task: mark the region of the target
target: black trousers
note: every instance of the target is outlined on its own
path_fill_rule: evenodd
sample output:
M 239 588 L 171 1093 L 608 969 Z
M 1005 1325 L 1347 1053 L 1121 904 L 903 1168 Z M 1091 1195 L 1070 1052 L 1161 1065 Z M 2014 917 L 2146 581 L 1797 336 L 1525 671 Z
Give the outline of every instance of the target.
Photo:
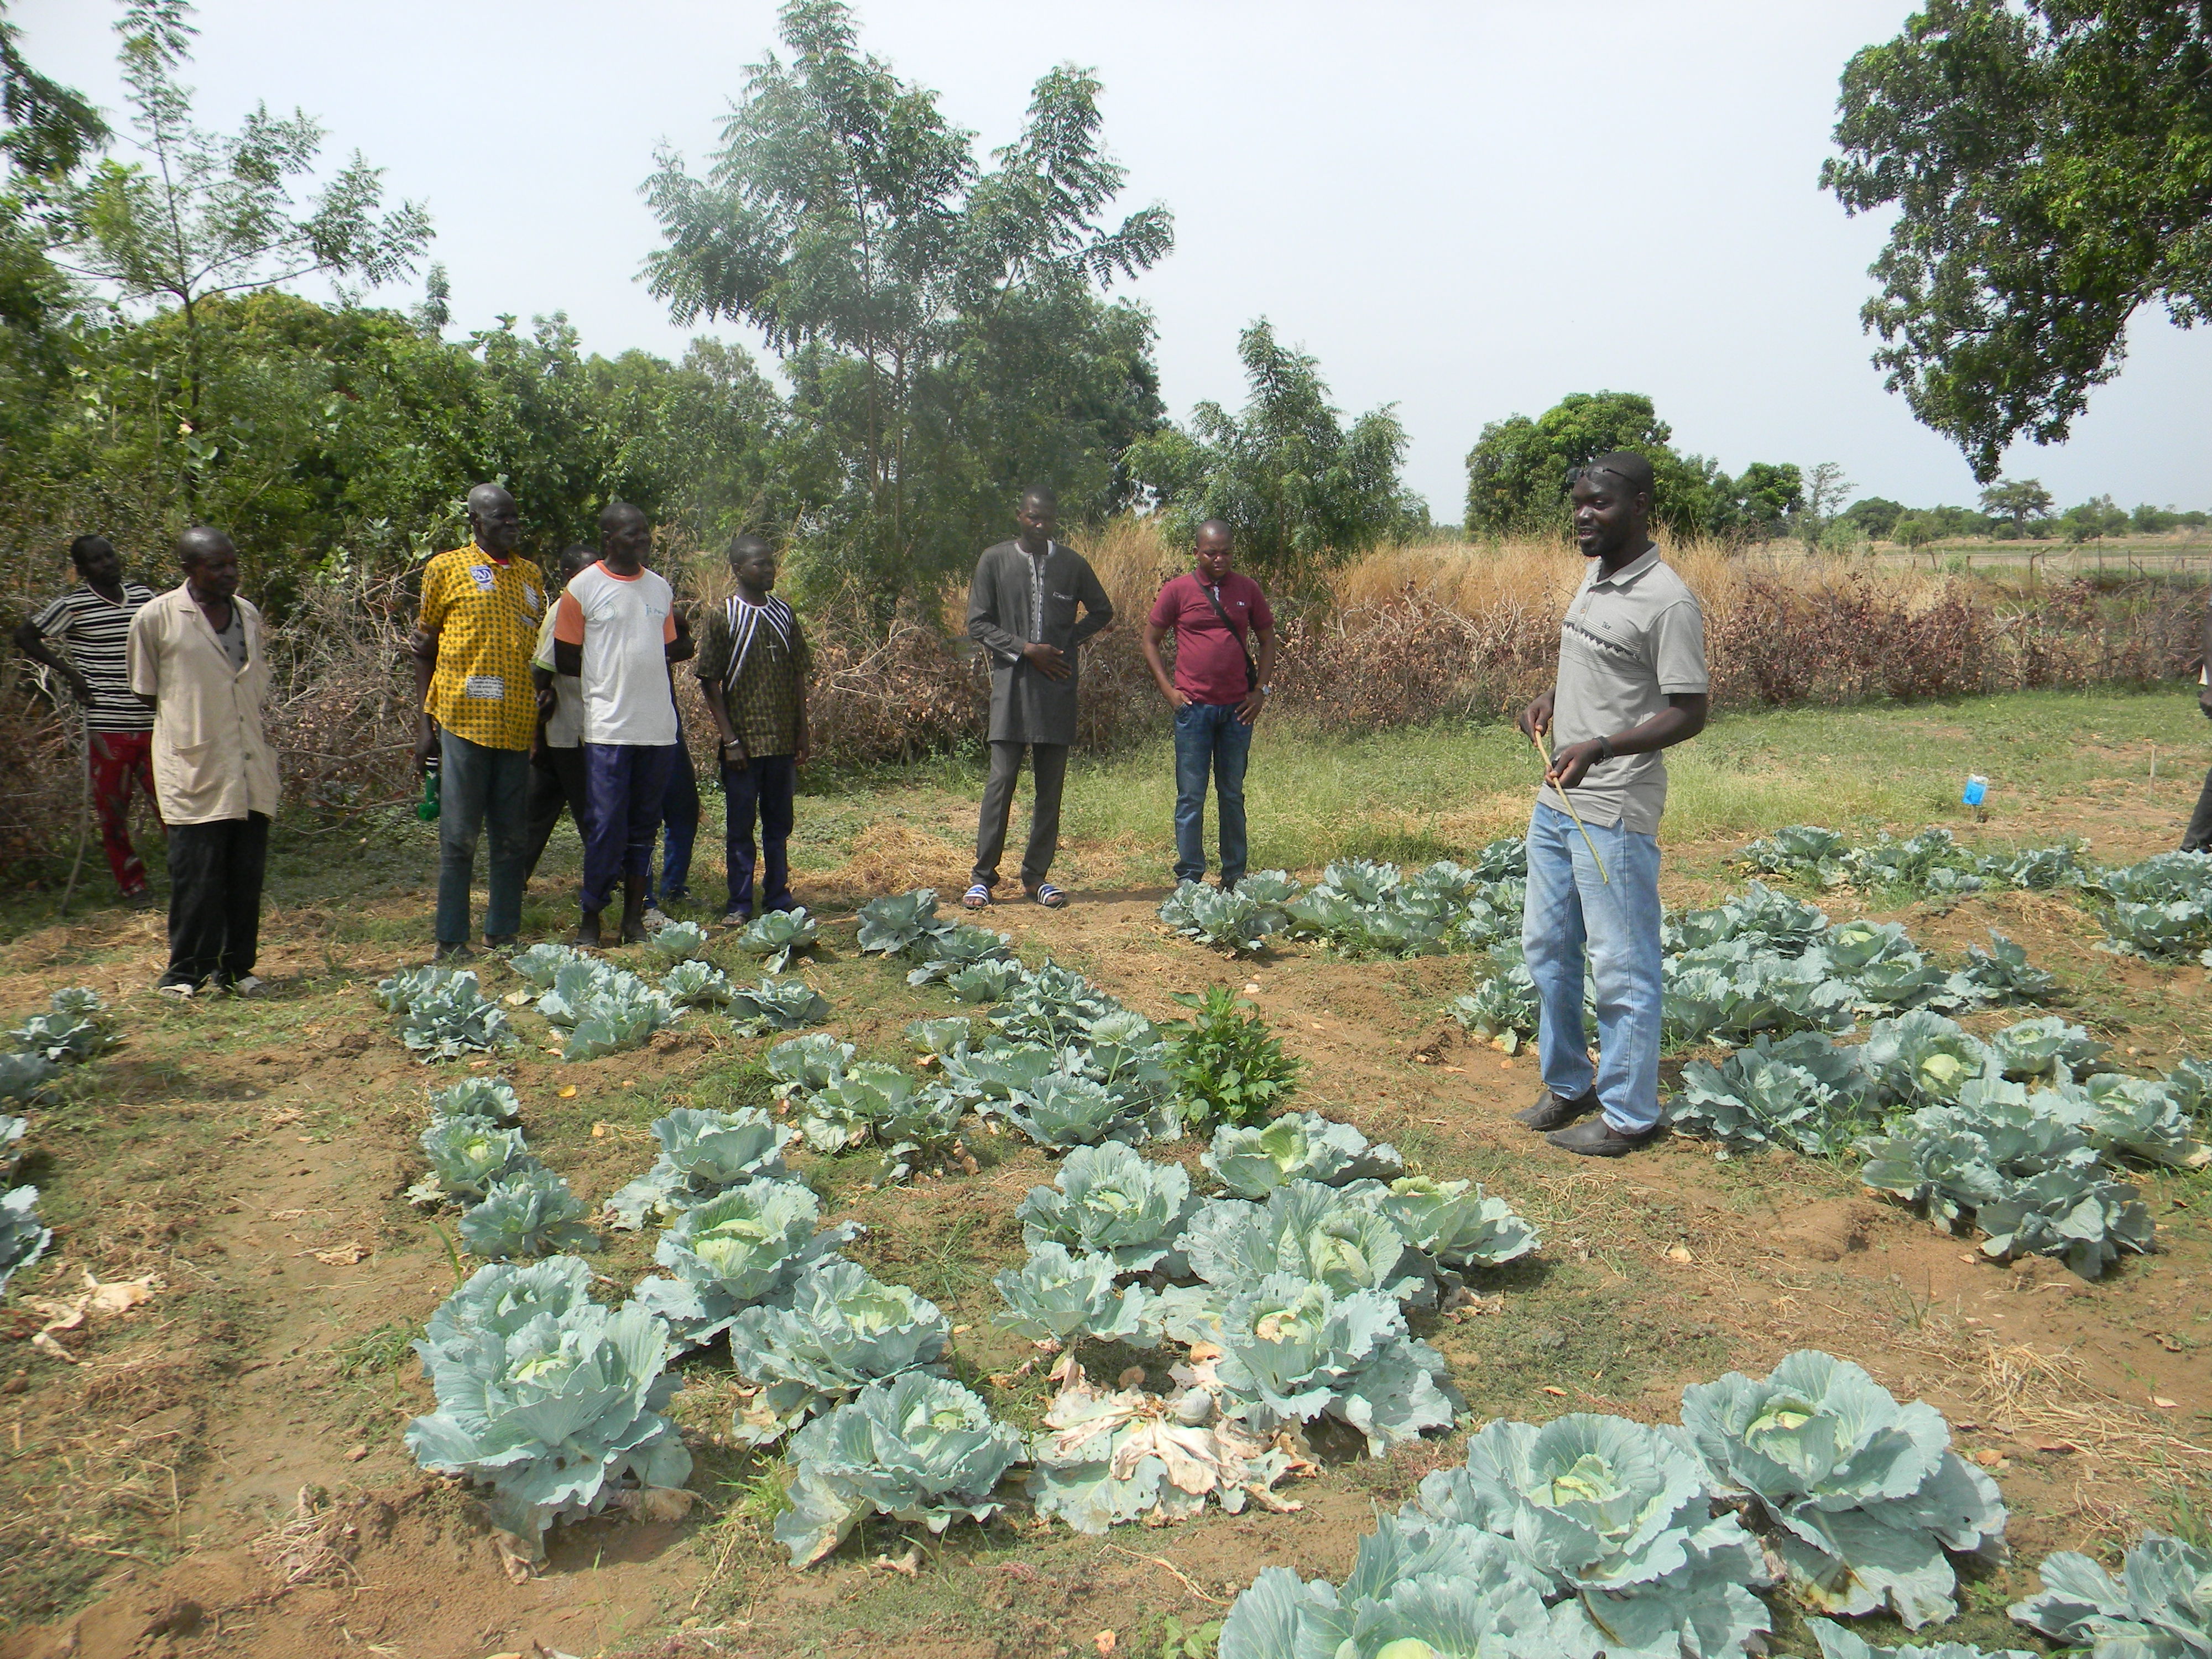
M 585 829 L 585 768 L 581 744 L 558 748 L 549 744 L 540 748 L 532 759 L 526 808 L 526 854 L 524 868 L 526 883 L 532 875 L 565 805 L 581 835 Z
M 258 955 L 258 933 L 270 818 L 266 814 L 251 812 L 244 818 L 169 826 L 167 866 L 172 889 L 168 920 L 171 959 L 161 983 L 199 986 L 210 980 L 228 984 L 252 974 Z
M 2206 781 L 2180 848 L 2185 852 L 2212 852 L 2212 772 L 2208 772 Z
M 1070 745 L 996 741 L 990 742 L 990 765 L 981 807 L 976 859 L 971 880 L 986 887 L 995 885 L 1006 842 L 1012 796 L 1024 746 L 1031 752 L 1034 793 L 1029 838 L 1019 874 L 1024 888 L 1033 889 L 1047 878 L 1057 850 L 1061 803 Z

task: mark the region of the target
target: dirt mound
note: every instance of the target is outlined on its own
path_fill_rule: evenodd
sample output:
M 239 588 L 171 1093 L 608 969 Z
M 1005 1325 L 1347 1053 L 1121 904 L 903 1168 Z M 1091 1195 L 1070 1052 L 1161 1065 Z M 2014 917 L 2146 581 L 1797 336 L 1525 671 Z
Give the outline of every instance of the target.
M 1815 1261 L 1838 1261 L 1850 1254 L 1868 1249 L 1872 1231 L 1881 1218 L 1875 1206 L 1863 1200 L 1838 1199 L 1816 1202 L 1797 1212 L 1776 1237 L 1789 1255 Z

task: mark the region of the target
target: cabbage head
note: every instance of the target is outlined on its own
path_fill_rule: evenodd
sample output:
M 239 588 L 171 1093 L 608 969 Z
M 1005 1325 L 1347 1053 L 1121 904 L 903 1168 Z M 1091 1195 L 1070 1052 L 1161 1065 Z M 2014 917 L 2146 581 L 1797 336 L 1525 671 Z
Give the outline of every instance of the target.
M 2017 1023 L 1994 1033 L 1986 1041 L 2004 1077 L 2021 1079 L 2055 1077 L 2070 1079 L 2091 1070 L 2095 1060 L 2107 1052 L 2107 1045 L 2094 1041 L 2086 1029 L 2054 1015 Z
M 10 1052 L 0 1054 L 0 1103 L 29 1103 L 59 1073 L 59 1067 L 41 1054 Z
M 922 965 L 908 972 L 908 984 L 918 987 L 946 979 L 980 964 L 1000 963 L 1011 955 L 1011 936 L 968 923 L 957 923 L 926 937 L 913 948 L 911 954 L 924 958 Z
M 1151 1138 L 1151 1128 L 1141 1109 L 1133 1112 L 1128 1103 L 1089 1077 L 1056 1071 L 1012 1091 L 1004 1114 L 1006 1120 L 1041 1146 L 1066 1149 L 1111 1139 L 1132 1142 Z
M 893 955 L 908 952 L 926 945 L 931 938 L 954 925 L 936 916 L 937 896 L 933 889 L 922 888 L 902 894 L 882 896 L 863 904 L 859 910 L 858 945 L 862 953 Z
M 1233 1605 L 1220 1630 L 1218 1659 L 1283 1659 L 1308 1654 L 1370 1659 L 1566 1659 L 1565 1651 L 1551 1640 L 1545 1599 L 1549 1580 L 1528 1566 L 1510 1543 L 1474 1528 L 1414 1518 L 1382 1516 L 1376 1532 L 1361 1538 L 1352 1572 L 1341 1588 L 1320 1581 L 1303 1583 L 1289 1568 L 1265 1568 Z
M 1025 981 L 1028 969 L 1018 960 L 991 960 L 956 969 L 945 976 L 945 986 L 960 1002 L 974 1004 L 988 1004 L 1006 1001 Z
M 560 969 L 569 963 L 590 960 L 586 953 L 565 945 L 549 941 L 538 943 L 510 957 L 507 965 L 526 983 L 541 993 L 552 988 Z
M 678 1216 L 660 1238 L 654 1260 L 677 1277 L 643 1279 L 635 1291 L 636 1301 L 669 1321 L 680 1348 L 703 1346 L 730 1326 L 740 1309 L 781 1295 L 799 1275 L 858 1236 L 858 1226 L 850 1222 L 817 1231 L 820 1203 L 811 1190 L 794 1182 L 756 1178 Z
M 1990 1652 L 1967 1644 L 1944 1642 L 1929 1644 L 1887 1647 L 1875 1644 L 1856 1632 L 1826 1619 L 1808 1620 L 1808 1627 L 1818 1641 L 1822 1659 L 2039 1659 L 2039 1656 L 2020 1650 L 2003 1650 Z
M 1109 1142 L 1070 1152 L 1051 1187 L 1034 1187 L 1018 1209 L 1025 1245 L 1032 1250 L 1043 1243 L 1059 1243 L 1075 1252 L 1111 1255 L 1121 1273 L 1158 1270 L 1179 1277 L 1184 1262 L 1174 1245 L 1196 1206 L 1187 1173 L 1179 1165 L 1146 1159 L 1125 1144 Z
M 791 1489 L 792 1507 L 777 1518 L 774 1531 L 799 1567 L 809 1565 L 833 1551 L 860 1520 L 874 1512 L 921 1524 L 939 1534 L 960 1518 L 985 1522 L 1001 1507 L 991 1496 L 1002 1475 L 1024 1455 L 1024 1437 L 1013 1426 L 993 1420 L 982 1401 L 957 1382 L 924 1372 L 912 1371 L 866 1386 L 854 1399 L 801 1428 L 790 1441 L 796 1476 Z
M 1274 1189 L 1263 1205 L 1229 1199 L 1208 1201 L 1195 1213 L 1181 1242 L 1194 1273 L 1212 1285 L 1234 1293 L 1276 1273 L 1325 1285 L 1338 1295 L 1378 1289 L 1405 1303 L 1426 1304 L 1435 1296 L 1434 1283 L 1420 1257 L 1409 1253 L 1404 1237 L 1366 1196 L 1301 1181 Z
M 763 958 L 763 970 L 771 974 L 782 972 L 795 952 L 812 948 L 818 941 L 818 925 L 802 906 L 787 911 L 768 910 L 761 914 L 739 933 L 735 942 L 739 951 Z
M 824 1087 L 854 1063 L 856 1051 L 852 1044 L 841 1042 L 827 1032 L 816 1032 L 776 1043 L 767 1051 L 765 1066 L 778 1080 L 775 1092 L 778 1098 L 787 1100 Z
M 936 1306 L 906 1287 L 879 1283 L 854 1263 L 837 1258 L 820 1262 L 798 1277 L 787 1303 L 744 1309 L 728 1328 L 732 1367 L 760 1390 L 739 1409 L 734 1435 L 743 1444 L 769 1444 L 813 1417 L 845 1401 L 866 1383 L 933 1364 L 950 1342 L 948 1322 Z
M 631 1231 L 641 1228 L 648 1212 L 668 1217 L 703 1202 L 731 1187 L 757 1178 L 783 1180 L 790 1176 L 781 1153 L 798 1131 L 776 1125 L 761 1108 L 746 1108 L 731 1111 L 678 1108 L 651 1126 L 662 1150 L 649 1172 L 621 1188 L 604 1202 L 610 1225 Z
M 1807 1349 L 1789 1356 L 1764 1380 L 1734 1373 L 1685 1389 L 1681 1420 L 1716 1493 L 1757 1499 L 1753 1511 L 1799 1600 L 1814 1611 L 1852 1616 L 1890 1609 L 1911 1629 L 1955 1616 L 1954 1554 L 2001 1559 L 2007 1513 L 1993 1481 L 1949 1449 L 1950 1431 L 1941 1414 L 1923 1401 L 1900 1404 L 1857 1365 Z
M 727 1006 L 735 997 L 735 988 L 723 970 L 702 960 L 690 959 L 675 964 L 663 978 L 660 992 L 676 1006 L 701 1008 Z
M 659 960 L 672 966 L 702 957 L 710 942 L 708 932 L 696 922 L 672 921 L 650 933 L 647 948 Z
M 496 1263 L 479 1268 L 431 1314 L 424 1339 L 413 1345 L 428 1362 L 431 1352 L 466 1348 L 484 1333 L 504 1340 L 541 1314 L 562 1321 L 574 1310 L 591 1306 L 592 1268 L 578 1256 L 556 1255 L 525 1264 Z
M 1427 1516 L 1472 1525 L 1515 1540 L 1525 1559 L 1570 1598 L 1554 1609 L 1554 1636 L 1576 1652 L 1603 1651 L 1620 1659 L 1677 1659 L 1685 1651 L 1709 1656 L 1736 1653 L 1771 1626 L 1767 1608 L 1752 1592 L 1769 1581 L 1758 1544 L 1733 1513 L 1713 1519 L 1702 1465 L 1674 1431 L 1612 1417 L 1576 1413 L 1542 1425 L 1495 1420 L 1472 1437 L 1465 1467 L 1433 1473 L 1422 1481 L 1414 1507 Z
M 571 1193 L 564 1178 L 539 1165 L 504 1177 L 492 1183 L 483 1200 L 464 1212 L 459 1221 L 461 1244 L 472 1255 L 495 1261 L 536 1257 L 571 1251 L 599 1249 L 600 1238 L 583 1220 L 588 1207 Z
M 2148 1253 L 2152 1248 L 2155 1227 L 2136 1188 L 2106 1178 L 2096 1168 L 2065 1164 L 2014 1182 L 1996 1200 L 1984 1203 L 1976 1212 L 1976 1223 L 1987 1235 L 1980 1247 L 1985 1254 L 2001 1260 L 2030 1255 L 2057 1256 L 2082 1279 L 2094 1279 L 2124 1252 Z
M 1111 1255 L 1072 1252 L 1059 1243 L 1048 1242 L 1033 1245 L 1023 1267 L 1000 1271 L 993 1284 L 1007 1306 L 993 1322 L 1036 1343 L 1062 1343 L 1081 1335 L 1146 1346 L 1146 1293 L 1139 1287 L 1115 1288 L 1119 1267 Z
M 450 1322 L 447 1340 L 416 1344 L 436 1392 L 437 1409 L 410 1422 L 405 1437 L 421 1468 L 489 1485 L 494 1521 L 542 1556 L 544 1533 L 554 1522 L 601 1512 L 625 1486 L 678 1489 L 689 1480 L 692 1462 L 674 1424 L 662 1414 L 679 1381 L 664 1369 L 672 1350 L 664 1322 L 633 1303 L 613 1312 L 589 1301 L 571 1301 L 557 1314 L 534 1310 L 520 1321 Z
M 1390 1182 L 1387 1193 L 1376 1197 L 1377 1206 L 1410 1247 L 1441 1267 L 1462 1271 L 1474 1267 L 1496 1267 L 1534 1251 L 1540 1243 L 1534 1227 L 1516 1214 L 1504 1199 L 1487 1196 L 1480 1184 L 1468 1181 L 1440 1182 L 1425 1177 L 1410 1176 Z
M 432 1179 L 409 1189 L 409 1196 L 420 1201 L 447 1196 L 474 1200 L 482 1199 L 495 1182 L 538 1166 L 520 1128 L 501 1128 L 489 1118 L 447 1117 L 434 1120 L 418 1139 L 431 1165 Z
M 2039 1570 L 2043 1589 L 2008 1609 L 2013 1620 L 2067 1646 L 2094 1647 L 2094 1659 L 2200 1659 L 2212 1650 L 2212 1552 L 2171 1537 L 2149 1533 L 2126 1552 L 2122 1575 L 2117 1579 L 2084 1554 L 2063 1551 L 2047 1557 Z
M 830 1006 L 826 999 L 804 981 L 778 978 L 766 974 L 758 986 L 734 991 L 730 1000 L 730 1019 L 743 1034 L 759 1035 L 773 1030 L 793 1030 L 819 1024 L 829 1018 Z
M 513 1084 L 501 1077 L 472 1077 L 429 1092 L 428 1103 L 433 1121 L 473 1116 L 510 1126 L 520 1119 L 522 1106 Z
M 1231 1297 L 1220 1322 L 1222 1353 L 1214 1368 L 1225 1410 L 1264 1433 L 1328 1415 L 1347 1424 L 1364 1435 L 1370 1455 L 1378 1456 L 1430 1430 L 1451 1427 L 1460 1402 L 1449 1386 L 1448 1362 L 1434 1348 L 1410 1338 L 1398 1304 L 1382 1292 L 1362 1290 L 1340 1297 L 1327 1286 L 1287 1273 L 1273 1273 Z
M 1370 1144 L 1357 1127 L 1307 1112 L 1285 1115 L 1262 1123 L 1246 1126 L 1224 1125 L 1216 1129 L 1211 1146 L 1200 1160 L 1235 1196 L 1261 1200 L 1272 1191 L 1293 1181 L 1310 1181 L 1334 1187 L 1369 1179 L 1389 1180 L 1405 1173 L 1403 1158 L 1392 1146 Z
M 1947 1017 L 1921 1009 L 1871 1026 L 1862 1054 L 1864 1066 L 1887 1099 L 1911 1105 L 1956 1102 L 1967 1082 L 2002 1068 L 1990 1049 Z

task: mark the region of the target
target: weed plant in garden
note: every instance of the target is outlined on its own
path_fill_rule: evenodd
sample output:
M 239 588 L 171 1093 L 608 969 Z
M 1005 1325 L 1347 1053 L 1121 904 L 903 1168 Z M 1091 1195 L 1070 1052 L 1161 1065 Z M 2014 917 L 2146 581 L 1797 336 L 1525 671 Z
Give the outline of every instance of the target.
M 1218 1124 L 1246 1125 L 1264 1118 L 1286 1101 L 1304 1068 L 1303 1062 L 1286 1052 L 1255 1006 L 1224 986 L 1215 985 L 1199 994 L 1177 994 L 1175 1000 L 1194 1012 L 1176 1032 L 1170 1063 L 1176 1077 L 1185 1124 L 1203 1132 Z

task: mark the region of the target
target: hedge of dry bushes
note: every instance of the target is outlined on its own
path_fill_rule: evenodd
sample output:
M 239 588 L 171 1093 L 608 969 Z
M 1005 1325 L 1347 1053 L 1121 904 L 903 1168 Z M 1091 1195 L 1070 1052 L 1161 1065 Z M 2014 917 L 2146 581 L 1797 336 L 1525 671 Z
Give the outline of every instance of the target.
M 1687 548 L 1669 555 L 1705 604 L 1717 702 L 1723 707 L 1944 697 L 2017 689 L 2147 684 L 2185 672 L 2199 651 L 2198 594 L 2154 580 L 2111 589 L 2074 580 L 2013 592 L 1969 578 L 1809 558 Z M 1554 544 L 1443 545 L 1381 550 L 1298 594 L 1278 596 L 1277 715 L 1346 735 L 1449 719 L 1492 719 L 1534 693 L 1553 672 L 1559 617 L 1583 568 L 1577 554 Z M 276 675 L 268 720 L 284 761 L 286 801 L 302 832 L 334 833 L 361 811 L 410 799 L 411 672 L 403 651 L 410 617 L 401 583 L 378 580 L 317 588 L 271 631 Z M 963 598 L 949 595 L 942 617 L 898 622 L 884 635 L 867 635 L 826 613 L 810 618 L 818 668 L 812 703 L 817 757 L 837 766 L 890 765 L 981 742 L 988 699 L 988 668 L 959 635 Z M 67 719 L 13 654 L 0 684 L 0 858 L 32 878 L 52 878 L 74 837 L 80 781 Z M 1117 623 L 1085 649 L 1080 725 L 1085 745 L 1108 749 L 1160 733 L 1165 718 L 1139 650 L 1143 620 L 1159 585 L 1182 561 L 1141 522 L 1120 522 L 1091 540 L 1090 554 L 1117 608 Z M 689 675 L 678 674 L 688 733 L 704 765 L 711 729 Z M 716 572 L 693 580 L 695 603 L 719 602 Z

